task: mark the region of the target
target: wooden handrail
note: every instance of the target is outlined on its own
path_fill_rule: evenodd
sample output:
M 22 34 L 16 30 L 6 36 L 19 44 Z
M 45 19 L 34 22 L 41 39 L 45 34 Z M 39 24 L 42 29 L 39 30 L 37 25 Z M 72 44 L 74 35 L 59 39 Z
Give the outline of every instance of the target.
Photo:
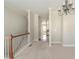
M 13 48 L 12 43 L 12 39 L 18 37 L 30 34 L 29 32 L 27 33 L 21 34 L 13 36 L 12 33 L 9 37 L 9 59 L 14 59 L 13 54 Z
M 13 36 L 13 38 L 17 38 L 16 37 L 27 35 L 31 33 L 23 33 L 25 34 L 21 34 Z

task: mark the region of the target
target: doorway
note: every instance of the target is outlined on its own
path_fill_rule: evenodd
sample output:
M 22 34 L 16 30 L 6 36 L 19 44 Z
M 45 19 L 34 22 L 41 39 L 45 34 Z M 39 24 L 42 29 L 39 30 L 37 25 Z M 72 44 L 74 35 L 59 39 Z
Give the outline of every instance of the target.
M 40 31 L 41 29 L 41 39 L 40 40 L 44 42 L 48 42 L 50 40 L 48 39 L 49 33 L 48 24 L 48 20 L 47 19 L 43 19 L 40 24 L 41 24 Z

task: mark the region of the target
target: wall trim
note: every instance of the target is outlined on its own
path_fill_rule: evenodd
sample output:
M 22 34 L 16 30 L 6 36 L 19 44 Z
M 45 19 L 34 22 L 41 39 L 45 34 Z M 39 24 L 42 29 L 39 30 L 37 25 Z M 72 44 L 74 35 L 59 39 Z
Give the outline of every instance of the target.
M 61 44 L 63 42 L 57 41 L 54 41 L 50 43 L 54 44 Z
M 75 45 L 73 44 L 64 44 L 61 46 L 68 47 L 75 47 Z
M 33 43 L 31 42 L 27 44 L 21 49 L 14 55 L 14 59 L 16 57 L 25 49 L 30 45 Z

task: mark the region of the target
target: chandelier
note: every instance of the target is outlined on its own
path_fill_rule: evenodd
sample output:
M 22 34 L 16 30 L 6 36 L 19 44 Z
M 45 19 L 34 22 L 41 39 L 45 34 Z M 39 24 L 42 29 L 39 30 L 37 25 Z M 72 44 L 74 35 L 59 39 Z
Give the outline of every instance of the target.
M 59 15 L 63 15 L 63 14 L 67 15 L 71 13 L 71 11 L 73 11 L 75 9 L 73 3 L 70 3 L 69 0 L 65 0 L 64 4 L 60 7 L 63 7 L 59 9 L 58 12 Z

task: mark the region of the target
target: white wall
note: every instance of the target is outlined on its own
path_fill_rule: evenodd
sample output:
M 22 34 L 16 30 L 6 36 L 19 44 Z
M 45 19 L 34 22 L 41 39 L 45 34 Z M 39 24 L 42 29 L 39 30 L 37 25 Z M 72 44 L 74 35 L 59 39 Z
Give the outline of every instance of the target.
M 4 10 L 5 14 L 4 15 L 5 19 L 4 22 L 5 20 L 4 24 L 5 30 L 4 28 L 5 34 L 4 32 L 5 36 L 4 34 L 5 40 L 5 53 L 6 55 L 4 56 L 8 56 L 9 49 L 9 45 L 8 47 L 9 43 L 8 39 L 9 41 L 8 36 L 11 34 L 15 35 L 27 32 L 27 24 L 28 26 L 27 19 L 26 20 L 27 16 L 26 17 L 25 19 L 22 15 L 21 15 L 12 10 L 5 8 L 5 12 Z M 13 47 L 15 52 L 16 52 L 24 46 L 24 45 L 28 43 L 26 43 L 27 41 L 27 37 L 23 38 L 25 37 L 20 37 L 13 40 Z M 17 47 L 19 44 L 20 42 L 21 44 L 18 49 Z M 18 50 L 16 50 L 17 48 Z
M 31 37 L 31 39 L 30 37 L 32 43 L 34 39 L 34 15 L 31 11 L 30 16 L 30 31 L 31 35 L 30 33 Z
M 62 40 L 61 35 L 61 16 L 59 16 L 57 11 L 52 11 L 52 8 L 51 11 L 51 15 L 48 16 L 51 16 L 51 21 L 49 18 L 49 33 L 51 30 L 51 34 L 49 34 L 49 37 L 51 35 L 51 43 L 61 43 Z M 50 41 L 50 38 L 49 39 Z
M 74 46 L 75 42 L 75 15 L 73 14 L 69 15 L 64 15 L 63 18 L 63 45 Z
M 72 13 L 69 15 L 67 15 L 59 16 L 57 11 L 52 11 L 52 8 L 50 11 L 52 12 L 48 14 L 50 14 L 49 17 L 49 33 L 50 31 L 49 35 L 51 35 L 49 39 L 50 40 L 51 38 L 51 42 L 54 43 L 61 43 L 65 46 L 74 46 L 75 44 L 75 17 L 74 12 L 70 12 Z
M 38 14 L 35 14 L 34 17 L 34 41 L 38 41 L 39 37 L 39 21 Z

